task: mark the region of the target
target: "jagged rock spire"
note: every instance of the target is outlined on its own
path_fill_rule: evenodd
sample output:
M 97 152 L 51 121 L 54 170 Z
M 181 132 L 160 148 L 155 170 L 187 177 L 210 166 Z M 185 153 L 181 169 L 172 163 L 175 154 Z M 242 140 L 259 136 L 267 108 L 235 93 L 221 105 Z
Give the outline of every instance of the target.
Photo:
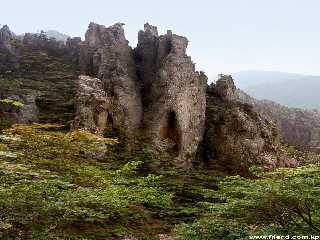
M 10 44 L 8 43 L 13 37 L 14 39 L 14 34 L 12 33 L 7 25 L 4 25 L 0 30 L 0 43 L 6 44 Z
M 148 23 L 147 23 L 145 24 L 144 25 L 144 32 L 147 33 L 148 33 L 156 37 L 158 37 L 158 31 L 156 26 L 153 26 Z
M 231 75 L 220 74 L 218 79 L 215 85 L 216 85 L 214 89 L 215 89 L 216 93 L 225 101 L 229 101 L 237 99 L 236 98 L 236 87 L 234 83 L 233 79 Z
M 128 46 L 128 42 L 125 37 L 122 23 L 117 23 L 109 27 L 93 23 L 90 23 L 89 27 L 85 35 L 85 40 L 80 47 L 80 71 L 84 74 L 96 77 L 102 82 L 103 90 L 105 94 L 104 102 L 98 105 L 104 108 L 99 107 L 92 111 L 91 110 L 92 118 L 98 120 L 92 124 L 97 125 L 91 128 L 100 134 L 111 129 L 116 129 L 125 133 L 128 140 L 129 149 L 134 149 L 134 137 L 141 125 L 142 119 L 142 108 L 139 84 L 132 49 Z M 89 125 L 85 123 L 81 123 L 81 121 L 88 121 L 89 118 L 77 115 L 74 127 L 78 127 L 82 125 Z M 85 81 L 89 82 L 96 81 L 93 79 L 82 77 L 79 80 L 79 84 L 86 85 Z M 79 99 L 80 106 L 77 106 L 78 110 L 82 108 L 82 100 Z M 79 91 L 86 91 L 86 88 L 79 88 Z M 105 117 L 109 120 L 100 120 Z M 78 93 L 79 96 L 86 94 Z M 81 114 L 83 112 L 77 111 Z
M 14 37 L 14 35 L 10 30 L 10 29 L 7 25 L 3 25 L 1 29 L 0 30 L 0 41 L 3 41 L 8 40 Z
M 156 145 L 164 146 L 162 142 L 167 142 L 167 150 L 177 153 L 175 160 L 186 168 L 191 167 L 191 162 L 196 152 L 204 131 L 205 113 L 206 100 L 205 96 L 206 82 L 207 78 L 203 73 L 199 73 L 195 71 L 194 65 L 190 57 L 186 55 L 186 49 L 188 45 L 188 41 L 185 37 L 174 34 L 169 30 L 165 35 L 158 36 L 156 27 L 152 26 L 147 23 L 144 27 L 144 31 L 139 31 L 138 44 L 136 50 L 138 58 L 140 61 L 140 74 L 142 78 L 144 93 L 145 106 L 144 123 L 146 127 L 146 135 L 150 137 L 152 142 Z
M 123 129 L 127 137 L 132 136 L 140 130 L 157 147 L 161 145 L 161 150 L 174 152 L 177 161 L 185 167 L 189 167 L 192 159 L 196 152 L 204 131 L 206 101 L 205 97 L 206 81 L 204 74 L 196 72 L 190 57 L 186 55 L 188 40 L 184 37 L 173 34 L 169 30 L 166 35 L 159 36 L 156 27 L 146 23 L 143 30 L 138 33 L 138 47 L 133 51 L 128 45 L 121 22 L 108 28 L 94 23 L 90 23 L 85 40 L 81 45 L 80 56 L 81 73 L 96 77 L 102 81 L 106 95 L 101 114 L 99 110 L 91 112 L 94 116 L 89 119 L 100 119 L 107 116 L 111 121 L 99 121 L 98 127 L 93 127 L 100 133 L 109 128 L 112 121 L 113 127 Z M 83 82 L 89 78 L 81 77 L 78 81 Z M 78 121 L 74 122 L 78 122 L 78 126 L 85 125 Z M 82 116 L 77 118 L 86 121 Z M 89 82 L 96 81 L 91 78 Z M 80 91 L 86 91 L 83 87 Z

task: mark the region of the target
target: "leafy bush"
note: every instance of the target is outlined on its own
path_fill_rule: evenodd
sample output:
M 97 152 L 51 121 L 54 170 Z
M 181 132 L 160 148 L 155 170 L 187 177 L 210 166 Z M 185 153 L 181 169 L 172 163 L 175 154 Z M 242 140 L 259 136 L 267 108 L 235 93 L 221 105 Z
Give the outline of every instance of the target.
M 10 128 L 8 127 L 12 126 L 13 122 L 12 118 L 8 117 L 10 116 L 3 115 L 5 116 L 0 116 L 0 130 L 3 129 Z
M 278 234 L 282 233 L 299 235 L 320 234 L 320 178 L 319 173 L 320 169 L 320 165 L 310 165 L 294 169 L 280 169 L 270 173 L 262 173 L 258 179 L 251 180 L 236 176 L 224 177 L 219 184 L 220 191 L 207 190 L 202 193 L 208 198 L 209 196 L 215 201 L 207 202 L 198 202 L 198 206 L 205 209 L 203 217 L 191 224 L 187 225 L 178 226 L 177 231 L 178 239 L 221 239 L 222 234 L 226 236 L 222 239 L 244 239 L 249 235 Z
M 205 219 L 205 218 L 190 224 L 183 224 L 178 226 L 176 230 L 179 235 L 175 239 L 192 240 L 213 240 L 217 239 L 234 240 L 248 239 L 249 233 L 247 227 L 235 221 L 216 219 Z
M 6 98 L 7 99 L 4 99 L 0 100 L 0 103 L 14 107 L 20 109 L 18 108 L 22 108 L 24 105 L 23 103 L 19 101 Z

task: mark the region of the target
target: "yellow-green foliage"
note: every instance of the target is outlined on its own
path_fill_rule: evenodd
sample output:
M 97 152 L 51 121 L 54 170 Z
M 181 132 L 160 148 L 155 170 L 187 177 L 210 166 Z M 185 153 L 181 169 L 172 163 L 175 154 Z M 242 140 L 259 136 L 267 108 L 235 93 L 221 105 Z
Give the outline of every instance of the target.
M 12 106 L 17 108 L 21 108 L 25 105 L 23 103 L 19 101 L 6 98 L 7 99 L 4 99 L 0 100 L 0 103 Z
M 285 144 L 285 145 L 282 146 L 283 150 L 290 156 L 295 159 L 297 159 L 300 163 L 300 164 L 304 165 L 318 163 L 320 162 L 320 154 L 319 154 L 315 152 L 305 151 L 296 149 L 294 146 L 290 146 Z
M 120 239 L 132 235 L 139 239 L 159 239 L 158 234 L 165 233 L 173 235 L 175 239 L 187 240 L 246 239 L 251 235 L 318 234 L 320 225 L 320 168 L 319 164 L 307 165 L 294 169 L 281 169 L 270 172 L 264 172 L 257 167 L 251 169 L 256 178 L 248 179 L 237 176 L 224 176 L 222 172 L 198 168 L 186 178 L 170 165 L 171 158 L 161 159 L 165 164 L 159 164 L 160 156 L 152 156 L 154 150 L 148 146 L 134 154 L 128 153 L 118 139 L 100 137 L 82 130 L 71 132 L 64 132 L 64 126 L 53 124 L 34 124 L 30 125 L 16 125 L 0 133 L 0 229 L 1 239 Z
M 9 158 L 5 155 L 0 155 L 0 234 L 9 239 L 19 237 L 23 239 L 99 239 L 105 239 L 134 233 L 136 229 L 144 225 L 151 217 L 149 211 L 154 208 L 159 209 L 170 206 L 172 195 L 159 186 L 161 176 L 140 173 L 139 169 L 143 164 L 143 159 L 125 162 L 114 163 L 115 155 L 119 152 L 117 139 L 102 138 L 81 130 L 69 133 L 64 133 L 58 130 L 63 126 L 48 124 L 34 124 L 32 125 L 16 125 L 2 133 L 0 149 L 15 154 Z

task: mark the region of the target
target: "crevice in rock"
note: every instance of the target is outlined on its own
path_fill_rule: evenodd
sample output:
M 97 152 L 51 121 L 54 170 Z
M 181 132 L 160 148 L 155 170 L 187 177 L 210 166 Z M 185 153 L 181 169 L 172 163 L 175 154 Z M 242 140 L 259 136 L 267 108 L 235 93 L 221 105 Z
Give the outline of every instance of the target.
M 169 111 L 166 117 L 166 123 L 162 126 L 160 127 L 160 131 L 159 133 L 161 138 L 170 140 L 173 144 L 173 148 L 172 148 L 175 152 L 179 152 L 181 144 L 180 138 L 180 134 L 179 125 L 177 120 L 176 113 L 173 111 Z
M 111 114 L 109 113 L 107 113 L 106 122 L 106 127 L 103 135 L 105 136 L 103 137 L 119 137 L 120 131 L 119 133 L 119 129 L 115 126 L 115 124 L 114 120 Z

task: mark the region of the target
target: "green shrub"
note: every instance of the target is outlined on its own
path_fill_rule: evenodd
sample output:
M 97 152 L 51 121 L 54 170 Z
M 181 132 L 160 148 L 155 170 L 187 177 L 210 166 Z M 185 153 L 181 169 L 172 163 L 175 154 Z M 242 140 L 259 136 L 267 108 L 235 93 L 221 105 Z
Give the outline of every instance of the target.
M 198 206 L 204 209 L 203 217 L 188 225 L 177 226 L 177 231 L 178 239 L 221 239 L 222 234 L 226 236 L 224 239 L 239 239 L 244 238 L 249 235 L 278 234 L 282 233 L 299 235 L 320 234 L 320 174 L 320 165 L 311 165 L 294 169 L 280 169 L 270 173 L 261 173 L 258 179 L 247 179 L 237 176 L 223 177 L 220 182 L 218 191 L 209 190 L 203 191 L 203 196 L 210 197 L 214 200 L 198 202 Z
M 23 103 L 19 101 L 6 98 L 7 99 L 4 99 L 0 100 L 0 103 L 3 104 L 8 105 L 14 107 L 18 109 L 23 107 L 24 105 Z
M 3 115 L 5 116 L 0 116 L 0 130 L 8 128 L 11 126 L 12 126 L 13 122 L 12 118 L 9 117 L 9 116 Z

